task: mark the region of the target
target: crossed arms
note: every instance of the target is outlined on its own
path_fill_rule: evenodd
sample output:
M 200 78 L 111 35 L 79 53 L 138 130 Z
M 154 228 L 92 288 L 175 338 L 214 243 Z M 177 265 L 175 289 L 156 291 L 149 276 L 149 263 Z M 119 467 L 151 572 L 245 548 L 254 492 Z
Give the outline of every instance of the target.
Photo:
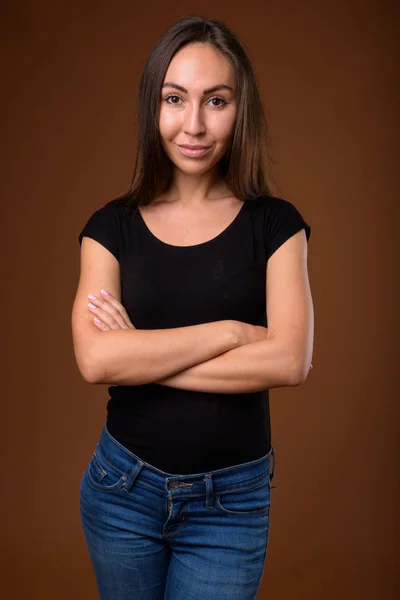
M 288 239 L 269 259 L 266 273 L 268 329 L 264 339 L 248 342 L 248 324 L 235 321 L 222 321 L 181 328 L 159 330 L 113 329 L 102 331 L 94 327 L 92 318 L 88 319 L 87 294 L 104 286 L 118 301 L 120 297 L 118 261 L 102 245 L 85 237 L 82 242 L 81 275 L 72 315 L 72 325 L 75 354 L 80 371 L 87 382 L 121 385 L 140 385 L 151 383 L 182 389 L 215 393 L 249 393 L 277 387 L 300 385 L 307 377 L 311 364 L 314 329 L 313 307 L 307 269 L 307 243 L 303 229 Z

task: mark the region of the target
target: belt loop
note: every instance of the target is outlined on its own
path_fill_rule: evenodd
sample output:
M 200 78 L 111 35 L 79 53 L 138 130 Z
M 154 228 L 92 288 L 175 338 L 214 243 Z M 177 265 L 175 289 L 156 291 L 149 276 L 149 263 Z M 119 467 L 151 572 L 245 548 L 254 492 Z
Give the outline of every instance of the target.
M 275 451 L 275 450 L 271 445 L 271 454 L 270 459 L 271 457 L 273 458 L 273 462 L 272 471 L 269 476 L 270 477 L 270 481 L 272 481 L 273 477 L 274 477 L 276 460 Z
M 214 494 L 212 476 L 211 474 L 207 474 L 209 475 L 205 475 L 204 479 L 206 484 L 206 508 L 214 508 Z
M 121 488 L 127 492 L 129 492 L 135 481 L 139 473 L 142 469 L 144 465 L 144 462 L 138 460 L 136 464 L 127 478 L 124 474 L 123 479 L 127 480 L 125 481 Z

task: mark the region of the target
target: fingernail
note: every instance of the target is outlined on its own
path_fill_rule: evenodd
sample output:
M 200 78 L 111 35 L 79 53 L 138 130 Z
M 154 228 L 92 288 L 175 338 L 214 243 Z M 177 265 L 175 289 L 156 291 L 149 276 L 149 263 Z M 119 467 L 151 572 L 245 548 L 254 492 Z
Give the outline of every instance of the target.
M 88 305 L 89 307 L 93 309 L 98 308 L 96 306 L 89 302 Z
M 105 295 L 109 295 L 109 294 L 105 289 L 101 289 L 101 293 Z
M 96 300 L 98 298 L 94 295 L 89 294 L 88 297 L 89 298 L 92 300 Z

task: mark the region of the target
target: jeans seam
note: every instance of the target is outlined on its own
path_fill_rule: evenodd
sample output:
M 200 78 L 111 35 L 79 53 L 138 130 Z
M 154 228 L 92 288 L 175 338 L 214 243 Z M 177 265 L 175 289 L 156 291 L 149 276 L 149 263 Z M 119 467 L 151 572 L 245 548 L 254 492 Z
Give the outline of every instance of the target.
M 122 475 L 128 475 L 128 473 L 127 473 L 114 465 L 111 461 L 106 458 L 100 448 L 100 446 L 99 445 L 97 449 L 102 459 L 112 468 L 117 471 Z

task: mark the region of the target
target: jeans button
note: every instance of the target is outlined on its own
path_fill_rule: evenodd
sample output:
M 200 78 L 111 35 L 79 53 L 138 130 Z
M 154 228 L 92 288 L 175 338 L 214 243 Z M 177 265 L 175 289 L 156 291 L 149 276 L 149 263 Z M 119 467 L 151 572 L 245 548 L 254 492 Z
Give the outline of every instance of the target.
M 171 489 L 177 489 L 179 486 L 179 482 L 177 481 L 170 481 L 172 482 L 168 482 L 168 488 Z

